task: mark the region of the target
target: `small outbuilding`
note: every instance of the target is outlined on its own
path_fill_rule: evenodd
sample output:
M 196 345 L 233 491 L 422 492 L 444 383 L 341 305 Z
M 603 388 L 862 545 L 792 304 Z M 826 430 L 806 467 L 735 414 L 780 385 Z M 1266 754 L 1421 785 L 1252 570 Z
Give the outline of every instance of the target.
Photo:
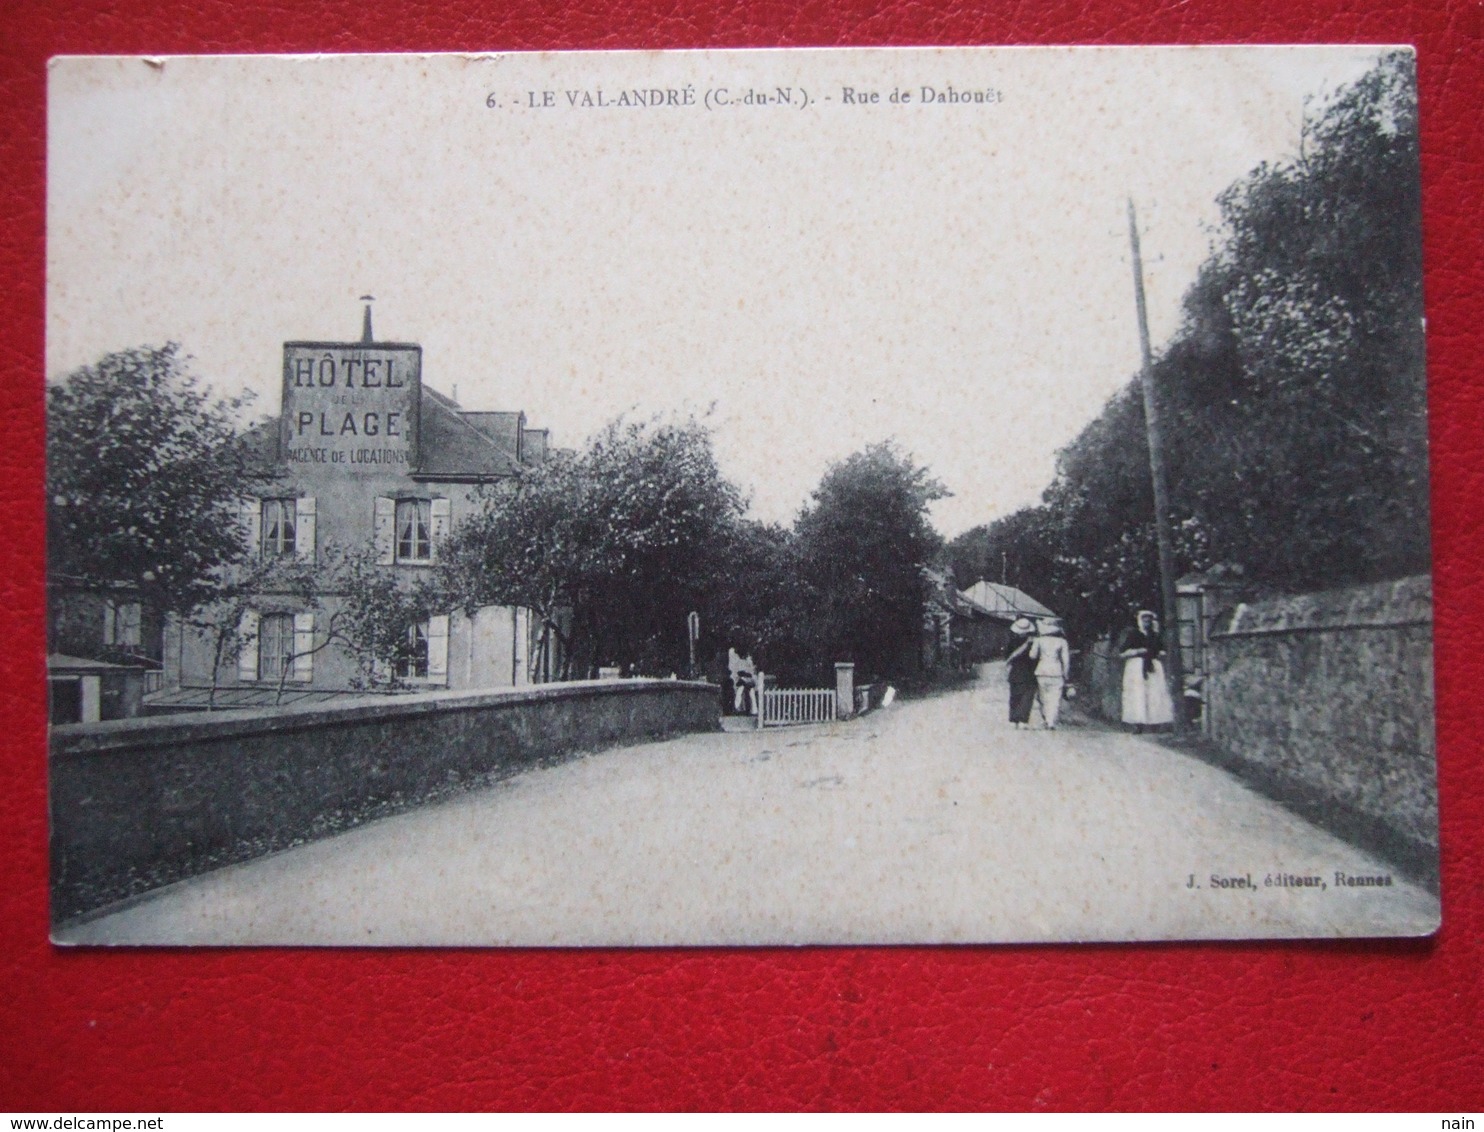
M 1009 626 L 1019 617 L 1043 618 L 1056 616 L 1048 607 L 1014 587 L 980 580 L 967 590 L 958 590 L 949 576 L 942 572 L 926 569 L 924 576 L 927 590 L 924 613 L 923 667 L 932 668 L 951 662 L 961 667 L 1004 658 L 1010 639 Z
M 47 658 L 50 701 L 50 723 L 55 724 L 86 723 L 137 716 L 141 712 L 146 670 L 143 666 L 128 666 L 52 652 Z
M 981 580 L 957 595 L 964 610 L 960 631 L 970 664 L 1002 659 L 1007 651 L 1010 639 L 1009 626 L 1020 617 L 1043 618 L 1058 616 L 1052 610 L 1026 593 L 1012 586 Z

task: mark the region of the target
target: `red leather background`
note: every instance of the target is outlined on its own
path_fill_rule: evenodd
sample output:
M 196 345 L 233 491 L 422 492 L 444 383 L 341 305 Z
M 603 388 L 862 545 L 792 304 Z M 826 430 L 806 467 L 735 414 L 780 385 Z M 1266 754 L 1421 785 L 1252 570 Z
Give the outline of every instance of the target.
M 538 1108 L 1077 1108 L 1484 1109 L 1482 986 L 1484 782 L 1476 682 L 1484 673 L 1483 401 L 1477 359 L 1484 348 L 1480 245 L 1484 99 L 1480 0 L 1362 3 L 1351 0 L 1089 0 L 1013 3 L 961 0 L 730 0 L 486 0 L 323 0 L 317 6 L 233 0 L 13 0 L 1 11 L 0 297 L 0 559 L 0 700 L 5 736 L 0 772 L 0 1109 Z M 1006 43 L 1313 42 L 1415 42 L 1421 83 L 1434 462 L 1439 742 L 1444 860 L 1444 928 L 1423 943 L 718 951 L 215 951 L 63 952 L 47 944 L 41 473 L 44 261 L 45 61 L 50 54 Z

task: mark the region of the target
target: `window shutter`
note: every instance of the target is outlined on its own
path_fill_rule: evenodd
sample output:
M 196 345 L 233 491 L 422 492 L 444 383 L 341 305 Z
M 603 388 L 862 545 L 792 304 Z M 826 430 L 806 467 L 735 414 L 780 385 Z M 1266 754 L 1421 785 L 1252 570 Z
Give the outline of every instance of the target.
M 389 684 L 392 680 L 393 676 L 391 663 L 384 659 L 374 659 L 372 663 L 372 678 L 373 684 Z
M 255 681 L 258 676 L 259 652 L 259 613 L 253 610 L 245 610 L 241 617 L 238 629 L 240 640 L 238 659 L 238 679 L 244 681 Z
M 85 675 L 80 678 L 80 722 L 101 722 L 101 677 L 94 675 Z
M 142 620 L 142 605 L 137 602 L 129 602 L 119 607 L 120 617 L 117 644 L 138 648 L 142 642 L 141 624 Z
M 428 683 L 446 685 L 448 681 L 448 640 L 450 619 L 448 615 L 431 616 L 428 623 Z
M 394 563 L 395 537 L 395 500 L 390 497 L 376 497 L 374 505 L 373 538 L 377 564 L 390 564 Z
M 116 619 L 117 609 L 113 601 L 109 599 L 104 599 L 103 606 L 103 645 L 112 645 L 117 644 L 116 629 Z
M 435 498 L 430 501 L 430 560 L 437 560 L 439 544 L 447 536 L 450 524 L 451 508 L 450 500 L 446 498 Z
M 313 660 L 315 615 L 312 611 L 294 614 L 294 650 L 292 679 L 296 682 L 311 682 L 313 677 Z
M 296 557 L 314 562 L 316 554 L 316 509 L 315 498 L 311 496 L 298 497 L 295 502 L 296 522 Z
M 261 555 L 262 525 L 262 511 L 261 500 L 255 499 L 241 501 L 241 519 L 244 537 L 251 558 L 255 559 Z
M 511 684 L 517 686 L 529 684 L 528 653 L 531 633 L 529 609 L 515 606 L 512 610 L 513 634 L 512 649 L 513 655 Z

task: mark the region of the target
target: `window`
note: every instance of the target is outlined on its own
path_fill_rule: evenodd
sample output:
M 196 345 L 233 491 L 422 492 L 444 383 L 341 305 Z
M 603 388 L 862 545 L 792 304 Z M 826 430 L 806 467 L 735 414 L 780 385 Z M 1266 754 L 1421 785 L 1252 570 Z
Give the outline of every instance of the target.
M 394 669 L 397 676 L 404 679 L 426 679 L 429 674 L 429 642 L 427 622 L 420 622 L 409 626 L 404 647 L 395 660 Z
M 292 666 L 294 655 L 294 616 L 290 614 L 265 614 L 260 617 L 258 633 L 258 675 L 260 679 L 276 681 Z
M 383 496 L 375 498 L 373 513 L 373 542 L 377 563 L 383 565 L 403 564 L 426 565 L 435 562 L 440 541 L 448 536 L 451 516 L 451 501 L 446 498 L 419 499 Z
M 448 645 L 450 617 L 446 614 L 434 616 L 409 626 L 400 646 L 391 660 L 377 662 L 378 680 L 397 679 L 435 686 L 446 686 L 448 682 Z
M 296 550 L 296 523 L 297 499 L 263 499 L 261 506 L 261 551 L 264 558 L 295 555 Z
M 137 602 L 116 603 L 107 599 L 104 604 L 104 615 L 103 638 L 105 645 L 115 645 L 121 648 L 138 648 L 141 644 L 141 605 Z
M 250 609 L 243 611 L 238 630 L 241 642 L 238 657 L 238 679 L 245 682 L 262 680 L 278 683 L 283 677 L 299 683 L 308 683 L 313 681 L 313 656 L 317 650 L 315 642 L 315 615 L 313 611 L 294 613 L 263 613 Z
M 399 500 L 396 504 L 395 519 L 397 536 L 396 549 L 396 559 L 400 562 L 426 562 L 431 560 L 431 502 L 427 500 Z
M 245 538 L 254 555 L 267 561 L 281 557 L 296 557 L 309 561 L 314 561 L 316 546 L 316 510 L 314 496 L 301 496 L 288 498 L 248 499 L 241 502 L 241 517 Z

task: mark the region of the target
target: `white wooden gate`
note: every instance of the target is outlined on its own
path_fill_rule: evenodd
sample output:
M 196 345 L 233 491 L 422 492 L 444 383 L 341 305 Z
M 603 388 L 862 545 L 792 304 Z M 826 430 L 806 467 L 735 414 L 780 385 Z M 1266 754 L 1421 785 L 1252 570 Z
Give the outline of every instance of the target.
M 831 722 L 836 719 L 836 693 L 834 689 L 767 689 L 765 674 L 759 671 L 756 676 L 758 691 L 758 728 Z

